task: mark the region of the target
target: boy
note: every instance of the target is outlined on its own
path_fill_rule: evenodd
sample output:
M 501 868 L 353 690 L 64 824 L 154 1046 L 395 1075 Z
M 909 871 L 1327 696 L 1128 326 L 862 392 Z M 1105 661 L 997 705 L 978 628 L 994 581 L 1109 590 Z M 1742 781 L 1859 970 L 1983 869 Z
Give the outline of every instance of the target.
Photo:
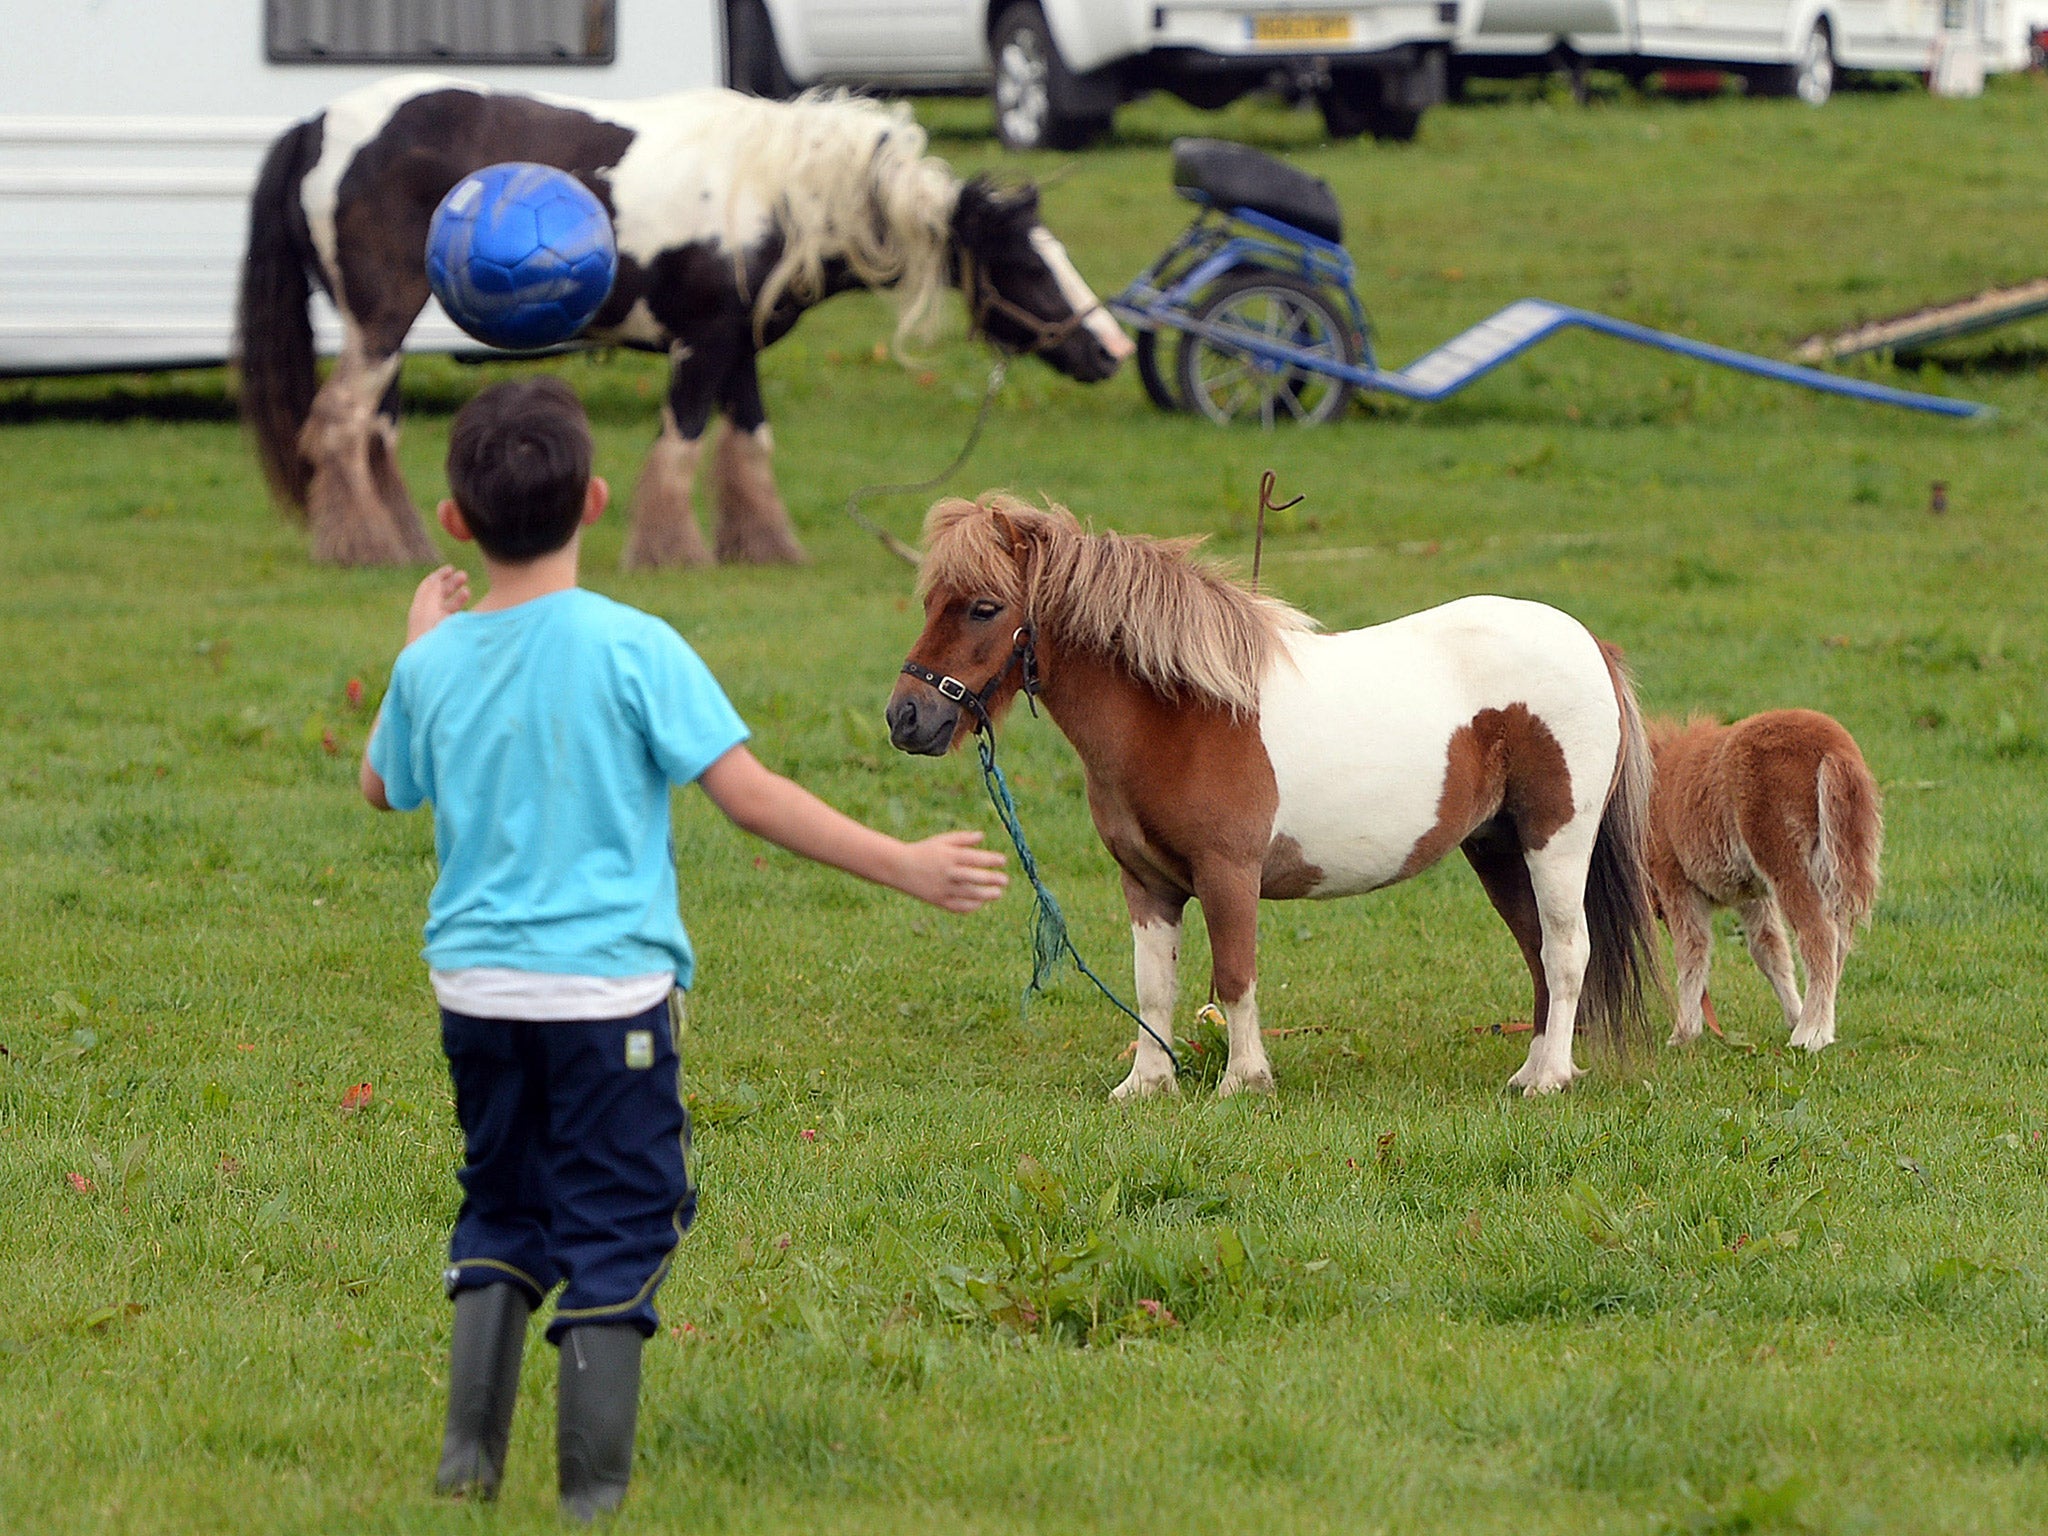
M 440 873 L 430 900 L 425 942 L 465 1144 L 464 1193 L 444 1279 L 456 1309 L 440 1491 L 492 1497 L 501 1479 L 528 1317 L 559 1280 L 567 1282 L 546 1335 L 559 1348 L 558 1473 L 563 1511 L 583 1521 L 620 1504 L 630 1474 L 642 1343 L 656 1328 L 653 1298 L 695 1208 L 669 998 L 692 982 L 693 954 L 679 918 L 669 814 L 669 786 L 698 782 L 734 823 L 783 847 L 959 913 L 976 910 L 1004 889 L 1003 858 L 960 831 L 907 845 L 845 817 L 757 761 L 743 745 L 749 733 L 703 663 L 666 623 L 577 587 L 580 532 L 604 511 L 609 488 L 591 473 L 591 435 L 576 396 L 556 378 L 538 377 L 491 387 L 461 410 L 451 430 L 441 527 L 481 547 L 490 589 L 469 613 L 466 575 L 446 566 L 423 580 L 361 770 L 362 794 L 378 810 L 433 805 Z

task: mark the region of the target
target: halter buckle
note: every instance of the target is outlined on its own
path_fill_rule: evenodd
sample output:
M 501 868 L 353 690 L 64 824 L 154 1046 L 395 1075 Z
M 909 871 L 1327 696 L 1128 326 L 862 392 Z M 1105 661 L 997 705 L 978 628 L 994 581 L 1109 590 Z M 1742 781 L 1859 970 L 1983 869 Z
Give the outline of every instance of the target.
M 955 702 L 963 701 L 967 693 L 966 684 L 951 676 L 943 676 L 936 683 L 936 689 L 943 696 Z

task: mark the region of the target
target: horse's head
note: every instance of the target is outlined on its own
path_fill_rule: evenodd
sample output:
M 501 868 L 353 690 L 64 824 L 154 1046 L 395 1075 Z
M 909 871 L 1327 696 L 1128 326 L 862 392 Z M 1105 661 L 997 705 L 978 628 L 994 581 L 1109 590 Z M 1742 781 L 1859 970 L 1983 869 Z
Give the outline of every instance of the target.
M 928 552 L 918 579 L 926 620 L 885 710 L 892 744 L 907 753 L 942 756 L 970 737 L 983 718 L 999 719 L 1037 664 L 1035 625 L 1027 600 L 1037 521 L 1050 515 L 1003 499 L 1000 507 L 951 498 L 935 504 L 926 518 L 924 535 Z
M 1134 346 L 1078 272 L 1061 244 L 1040 221 L 1037 188 L 1002 189 L 983 176 L 963 183 L 951 220 L 953 274 L 964 294 L 974 324 L 1007 351 L 1036 353 L 1063 373 L 1084 383 L 1108 379 Z

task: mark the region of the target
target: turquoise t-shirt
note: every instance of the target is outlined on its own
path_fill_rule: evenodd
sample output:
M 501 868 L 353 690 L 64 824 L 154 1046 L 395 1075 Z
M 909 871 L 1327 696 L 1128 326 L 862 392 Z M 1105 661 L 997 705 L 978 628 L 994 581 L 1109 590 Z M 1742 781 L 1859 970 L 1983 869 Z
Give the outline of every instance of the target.
M 687 784 L 750 734 L 707 667 L 668 623 L 580 588 L 558 592 L 500 611 L 454 614 L 399 654 L 368 756 L 395 810 L 433 805 L 440 872 L 429 902 L 424 954 L 432 969 L 499 967 L 532 972 L 626 977 L 673 970 L 681 987 L 692 983 L 694 957 L 678 911 L 669 786 Z

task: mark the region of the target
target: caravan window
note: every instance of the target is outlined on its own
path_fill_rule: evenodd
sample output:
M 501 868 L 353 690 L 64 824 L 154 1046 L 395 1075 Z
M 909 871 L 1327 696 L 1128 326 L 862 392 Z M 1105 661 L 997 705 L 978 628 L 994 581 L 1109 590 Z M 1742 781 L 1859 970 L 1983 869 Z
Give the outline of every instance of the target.
M 609 64 L 615 59 L 615 0 L 266 0 L 267 58 L 278 63 L 471 64 Z

